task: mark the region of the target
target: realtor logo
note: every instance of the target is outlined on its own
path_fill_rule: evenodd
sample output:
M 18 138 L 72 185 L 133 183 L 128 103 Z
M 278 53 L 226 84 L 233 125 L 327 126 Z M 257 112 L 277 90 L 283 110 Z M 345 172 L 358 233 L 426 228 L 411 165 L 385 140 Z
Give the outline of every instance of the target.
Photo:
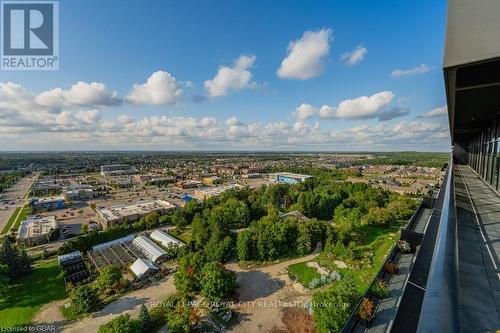
M 57 70 L 59 66 L 59 47 L 58 43 L 59 33 L 59 3 L 55 1 L 1 1 L 1 70 Z

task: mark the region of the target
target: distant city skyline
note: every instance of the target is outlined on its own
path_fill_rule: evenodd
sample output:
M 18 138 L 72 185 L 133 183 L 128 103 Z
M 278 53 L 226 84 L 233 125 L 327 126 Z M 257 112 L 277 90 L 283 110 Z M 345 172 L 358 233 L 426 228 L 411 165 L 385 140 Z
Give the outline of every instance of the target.
M 40 72 L 0 71 L 0 149 L 30 151 L 81 150 L 221 151 L 450 151 L 446 101 L 443 84 L 442 67 L 446 1 L 396 2 L 392 3 L 325 1 L 312 2 L 296 1 L 233 1 L 203 2 L 193 1 L 132 3 L 92 1 L 60 2 L 60 59 L 58 71 Z

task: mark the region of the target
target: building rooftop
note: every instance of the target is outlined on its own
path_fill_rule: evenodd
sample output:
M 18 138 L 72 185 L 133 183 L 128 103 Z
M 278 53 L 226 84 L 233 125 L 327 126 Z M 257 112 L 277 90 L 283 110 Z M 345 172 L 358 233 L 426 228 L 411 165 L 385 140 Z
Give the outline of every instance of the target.
M 58 226 L 55 216 L 42 217 L 30 216 L 25 220 L 21 222 L 18 233 L 17 238 L 24 238 L 37 237 L 42 236 L 48 234 L 52 230 L 57 228 Z
M 182 246 L 185 244 L 184 243 L 168 234 L 160 230 L 155 230 L 150 234 L 150 238 L 160 243 L 164 246 L 173 245 L 177 245 Z
M 155 243 L 149 238 L 143 235 L 138 236 L 133 239 L 133 244 L 138 247 L 145 252 L 150 260 L 154 262 L 155 262 L 159 259 L 167 254 L 164 250 Z
M 113 220 L 135 215 L 144 215 L 157 210 L 164 209 L 172 209 L 176 207 L 172 204 L 163 200 L 153 200 L 155 201 L 144 202 L 127 205 L 126 204 L 113 206 L 106 208 L 97 208 L 98 213 L 106 220 Z

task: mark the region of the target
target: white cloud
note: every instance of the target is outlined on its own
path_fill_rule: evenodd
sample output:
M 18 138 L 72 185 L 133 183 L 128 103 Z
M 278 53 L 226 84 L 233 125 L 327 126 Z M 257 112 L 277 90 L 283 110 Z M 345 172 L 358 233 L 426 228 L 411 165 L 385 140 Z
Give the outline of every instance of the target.
M 319 116 L 322 118 L 332 118 L 353 119 L 374 118 L 379 116 L 382 111 L 394 98 L 395 94 L 390 91 L 384 91 L 368 96 L 363 96 L 352 99 L 348 99 L 341 101 L 337 107 L 325 105 L 322 106 L 319 111 Z
M 318 113 L 318 110 L 313 107 L 313 106 L 309 104 L 304 103 L 297 107 L 295 112 L 294 113 L 296 117 L 297 121 L 303 121 L 308 119 L 312 117 Z
M 407 69 L 396 69 L 391 72 L 390 76 L 394 78 L 395 78 L 420 75 L 425 73 L 431 70 L 431 68 L 425 64 L 422 64 L 418 66 L 413 68 Z
M 320 108 L 319 113 L 320 118 L 335 118 L 336 116 L 336 109 L 337 108 L 326 105 L 324 105 Z
M 441 107 L 435 108 L 427 112 L 423 113 L 420 117 L 426 118 L 430 118 L 441 117 L 446 116 L 448 113 L 447 107 L 446 105 Z
M 0 109 L 23 110 L 28 109 L 32 109 L 36 107 L 33 94 L 28 92 L 23 86 L 10 82 L 4 83 L 0 82 Z
M 166 106 L 177 104 L 183 97 L 183 92 L 175 78 L 169 73 L 165 71 L 156 71 L 150 76 L 144 84 L 135 84 L 129 93 L 126 97 L 127 101 L 134 104 L 145 104 L 159 106 L 163 105 Z
M 281 78 L 286 79 L 295 79 L 306 80 L 320 75 L 324 69 L 324 62 L 329 52 L 332 32 L 330 29 L 323 29 L 316 31 L 306 31 L 301 38 L 290 42 L 287 49 L 288 54 L 282 61 L 280 66 L 277 71 L 277 75 Z
M 62 108 L 87 107 L 103 107 L 119 105 L 122 101 L 118 96 L 117 92 L 108 90 L 104 84 L 96 82 L 88 83 L 79 80 L 76 84 L 72 85 L 68 91 L 61 88 L 56 88 L 40 93 L 35 99 L 36 103 L 45 107 L 61 109 Z
M 369 96 L 363 96 L 353 99 L 348 99 L 341 102 L 338 107 L 336 112 L 336 116 L 340 118 L 368 118 L 374 116 L 392 101 L 395 95 L 392 91 L 383 91 Z
M 97 110 L 88 110 L 86 111 L 78 111 L 75 116 L 75 119 L 82 122 L 86 124 L 93 124 L 99 121 L 101 117 L 99 111 Z
M 256 83 L 252 81 L 252 74 L 249 69 L 252 67 L 256 59 L 255 55 L 241 55 L 236 59 L 231 67 L 227 66 L 220 66 L 216 74 L 213 79 L 204 81 L 204 87 L 208 96 L 211 97 L 216 97 L 228 95 L 231 92 L 242 90 L 242 89 L 255 87 Z
M 237 119 L 238 118 L 234 116 L 225 120 L 225 124 L 228 126 L 236 126 L 243 125 L 243 123 Z
M 358 45 L 355 49 L 349 52 L 344 53 L 341 57 L 341 61 L 342 61 L 348 66 L 353 66 L 360 63 L 366 56 L 367 52 L 368 52 L 367 48 L 362 45 Z

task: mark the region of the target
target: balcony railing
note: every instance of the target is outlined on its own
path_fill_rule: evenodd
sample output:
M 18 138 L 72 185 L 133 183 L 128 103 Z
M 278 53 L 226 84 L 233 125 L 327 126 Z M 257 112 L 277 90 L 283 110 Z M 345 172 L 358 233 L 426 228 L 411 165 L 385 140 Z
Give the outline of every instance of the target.
M 438 230 L 423 301 L 418 324 L 417 332 L 459 332 L 458 307 L 458 249 L 456 212 L 454 188 L 453 161 L 449 164 L 443 188 L 444 194 Z

